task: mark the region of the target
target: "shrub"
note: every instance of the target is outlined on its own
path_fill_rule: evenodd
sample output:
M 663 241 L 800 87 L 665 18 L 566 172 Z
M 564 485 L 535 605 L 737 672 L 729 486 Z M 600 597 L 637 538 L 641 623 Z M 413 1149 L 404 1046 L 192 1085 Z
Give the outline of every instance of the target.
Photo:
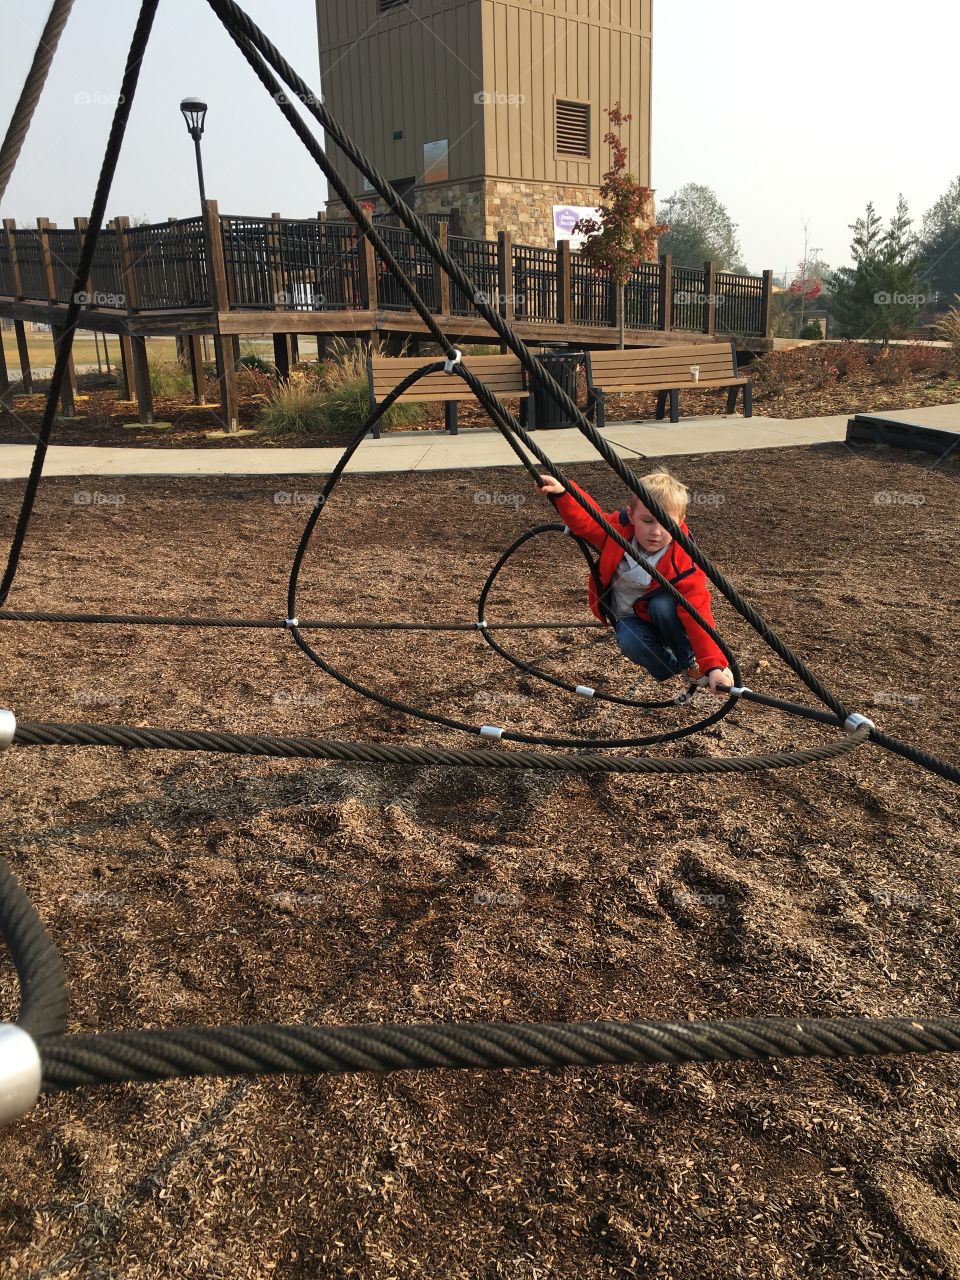
M 943 358 L 948 354 L 941 348 L 917 345 L 900 348 L 906 355 L 909 368 L 911 372 L 936 376 L 944 376 L 947 371 L 947 361 Z
M 152 395 L 156 397 L 169 397 L 191 393 L 193 385 L 190 371 L 182 361 L 156 359 L 149 361 L 149 376 Z
M 910 359 L 907 348 L 887 348 L 887 354 L 876 362 L 879 384 L 886 386 L 899 384 L 909 376 L 910 370 Z
M 237 364 L 238 371 L 242 369 L 249 369 L 256 370 L 265 374 L 275 374 L 276 370 L 274 365 L 266 360 L 258 354 L 254 352 L 246 352 L 239 357 Z
M 862 379 L 866 374 L 872 353 L 872 349 L 867 344 L 845 340 L 838 345 L 834 347 L 831 354 L 832 364 L 836 367 L 839 381 L 854 381 Z
M 324 371 L 324 394 L 328 428 L 343 434 L 354 433 L 370 414 L 369 386 L 366 349 L 360 345 L 349 349 L 344 343 L 337 350 L 337 359 L 326 364 Z M 381 429 L 400 427 L 417 423 L 424 417 L 423 405 L 402 403 L 392 406 L 380 420 Z
M 960 295 L 955 295 L 956 305 L 952 306 L 949 310 L 939 317 L 933 328 L 936 337 L 950 342 L 955 349 L 960 349 Z
M 297 371 L 291 373 L 289 380 L 274 386 L 259 416 L 259 424 L 265 431 L 275 434 L 299 433 L 303 434 L 323 429 L 326 425 L 324 409 L 324 393 L 303 374 Z
M 799 339 L 810 340 L 822 340 L 824 335 L 821 325 L 815 321 L 810 321 L 803 325 L 798 335 Z

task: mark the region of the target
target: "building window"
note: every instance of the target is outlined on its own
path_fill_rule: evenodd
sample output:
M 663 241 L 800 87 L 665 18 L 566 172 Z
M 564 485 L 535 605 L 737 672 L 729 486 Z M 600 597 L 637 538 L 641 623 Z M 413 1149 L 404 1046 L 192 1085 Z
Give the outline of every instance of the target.
M 556 149 L 558 154 L 589 158 L 590 154 L 590 104 L 556 100 Z
M 427 183 L 449 180 L 449 146 L 447 138 L 425 143 L 423 147 L 423 182 Z

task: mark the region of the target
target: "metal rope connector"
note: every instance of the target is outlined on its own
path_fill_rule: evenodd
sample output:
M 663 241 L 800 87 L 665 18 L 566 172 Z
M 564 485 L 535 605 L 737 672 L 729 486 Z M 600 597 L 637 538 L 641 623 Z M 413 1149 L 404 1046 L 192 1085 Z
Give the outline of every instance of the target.
M 865 726 L 872 730 L 876 727 L 874 722 L 868 718 L 858 713 L 853 713 L 847 717 L 844 723 L 844 727 L 847 733 L 851 735 L 855 734 L 861 726 Z
M 595 697 L 595 689 L 588 686 L 579 685 L 575 687 L 575 693 L 581 696 L 588 697 Z
M 748 693 L 752 693 L 753 691 L 747 687 L 743 686 L 733 686 L 729 688 L 728 692 L 730 696 L 741 696 Z
M 483 629 L 487 628 L 488 624 L 485 620 L 480 620 L 475 623 L 475 626 L 479 629 Z
M 41 1060 L 37 1046 L 32 1036 L 20 1027 L 13 1024 L 0 1024 L 0 1125 L 7 1124 L 26 1114 L 36 1102 L 41 1090 L 42 1078 Z
M 299 627 L 299 619 L 295 617 L 291 618 L 287 618 L 285 621 L 285 627 L 290 628 Z
M 16 717 L 13 712 L 7 709 L 0 709 L 0 750 L 4 750 L 12 745 L 15 736 L 17 725 Z
M 503 728 L 490 725 L 484 725 L 480 727 L 480 735 L 486 737 L 497 739 L 502 738 L 504 732 Z
M 455 348 L 454 351 L 454 357 L 445 359 L 444 364 L 444 371 L 448 374 L 452 374 L 454 367 L 462 362 L 462 352 Z

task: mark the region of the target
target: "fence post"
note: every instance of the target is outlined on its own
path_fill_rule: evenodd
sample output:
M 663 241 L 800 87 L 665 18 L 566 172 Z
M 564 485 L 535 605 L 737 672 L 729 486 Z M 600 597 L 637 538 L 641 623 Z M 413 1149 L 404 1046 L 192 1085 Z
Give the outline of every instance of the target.
M 769 338 L 773 336 L 772 331 L 773 325 L 771 313 L 771 304 L 773 277 L 772 269 L 763 270 L 762 281 L 761 306 L 761 331 L 764 337 Z
M 53 338 L 55 360 L 63 334 L 63 327 L 55 323 L 53 314 L 57 301 L 57 289 L 48 234 L 49 230 L 57 228 L 48 218 L 40 217 L 37 222 L 40 241 L 47 300 L 50 310 L 50 325 Z M 77 388 L 75 364 L 72 349 L 67 361 L 64 380 L 61 387 L 60 404 L 62 416 L 66 418 L 76 417 L 76 402 Z
M 233 434 L 239 431 L 239 401 L 237 379 L 237 361 L 239 357 L 239 341 L 236 335 L 223 335 L 220 331 L 220 315 L 230 310 L 229 289 L 218 201 L 209 199 L 203 203 L 203 226 L 209 264 L 210 301 L 214 314 L 214 344 L 220 393 L 220 420 L 226 433 Z
M 441 268 L 439 264 L 435 262 L 434 267 L 435 277 L 438 283 L 439 307 L 439 315 L 443 318 L 449 317 L 451 313 L 451 299 L 450 278 L 446 271 Z M 438 238 L 442 251 L 448 252 L 449 235 L 448 226 L 444 221 L 438 228 Z
M 572 274 L 571 245 L 569 239 L 564 239 L 559 242 L 557 249 L 557 323 L 562 324 L 572 324 Z
M 23 392 L 28 395 L 33 394 L 32 370 L 30 362 L 27 338 L 23 320 L 16 318 L 14 322 Z M 13 233 L 16 228 L 15 220 L 11 218 L 3 219 L 3 226 L 8 239 L 10 266 L 14 299 L 18 301 L 23 300 L 23 290 L 20 276 L 15 237 Z
M 714 334 L 716 326 L 716 301 L 715 290 L 716 272 L 713 260 L 704 263 L 704 300 L 703 333 Z
M 126 370 L 129 393 L 129 364 L 132 363 L 134 386 L 140 423 L 149 425 L 154 423 L 152 392 L 145 337 L 131 331 L 130 318 L 138 311 L 138 294 L 135 269 L 129 238 L 129 217 L 122 216 L 115 219 L 115 223 L 126 304 L 128 333 L 127 344 L 124 354 L 128 361 Z
M 658 327 L 663 331 L 668 332 L 672 330 L 673 322 L 673 266 L 671 254 L 666 254 L 660 261 L 660 296 L 659 319 Z
M 497 234 L 498 247 L 497 252 L 497 286 L 499 295 L 496 308 L 509 324 L 513 324 L 515 320 L 515 302 L 512 235 L 509 231 L 500 230 Z M 501 342 L 500 351 L 506 355 L 509 351 L 507 345 Z

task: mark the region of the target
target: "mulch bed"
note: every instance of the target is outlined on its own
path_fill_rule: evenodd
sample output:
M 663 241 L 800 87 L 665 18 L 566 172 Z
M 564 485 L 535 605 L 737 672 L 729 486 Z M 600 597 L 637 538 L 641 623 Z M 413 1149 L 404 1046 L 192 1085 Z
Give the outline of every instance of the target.
M 832 764 L 753 777 L 560 779 L 409 768 L 365 768 L 160 752 L 17 748 L 4 755 L 0 797 L 9 859 L 55 937 L 67 967 L 71 1031 L 273 1020 L 325 1022 L 954 1014 L 960 916 L 955 789 L 869 745 Z M 632 1068 L 184 1082 L 53 1095 L 0 1137 L 0 1276 L 143 1278 L 508 1278 L 960 1277 L 958 1060 L 937 1056 Z M 955 648 L 957 581 L 956 466 L 921 455 L 841 445 L 668 460 L 695 493 L 689 521 L 699 542 L 778 631 L 853 708 L 951 760 L 960 758 Z M 309 489 L 305 478 L 45 480 L 9 607 L 283 617 L 287 572 L 307 508 L 275 494 Z M 361 700 L 312 667 L 283 633 L 1 623 L 0 702 L 23 718 L 294 732 L 388 741 L 478 744 Z M 325 511 L 304 567 L 300 617 L 471 620 L 480 586 L 503 547 L 551 513 L 518 469 L 345 478 Z M 691 713 L 644 714 L 576 700 L 517 674 L 474 633 L 313 633 L 318 649 L 355 678 L 430 709 L 551 734 L 633 734 Z M 529 542 L 494 587 L 490 619 L 586 619 L 582 562 L 555 533 Z M 731 755 L 826 741 L 832 731 L 746 704 L 707 733 L 656 749 L 672 755 Z M 510 633 L 513 648 L 576 680 L 623 692 L 636 684 L 605 632 Z M 721 600 L 716 614 L 753 688 L 805 699 L 799 683 Z M 607 506 L 623 500 L 617 482 L 601 464 L 569 468 Z M 0 484 L 0 528 L 12 530 L 23 483 Z M 0 971 L 0 1003 L 10 1016 L 16 986 L 7 964 Z
M 826 344 L 766 354 L 749 367 L 754 378 L 754 412 L 759 416 L 788 419 L 936 405 L 960 401 L 960 356 L 944 349 L 893 347 L 884 355 L 880 348 Z M 207 434 L 221 430 L 216 406 L 196 406 L 189 396 L 156 398 L 154 419 L 172 424 L 165 431 L 135 424 L 136 404 L 117 401 L 115 390 L 101 385 L 105 378 L 95 375 L 80 379 L 85 398 L 78 401 L 78 419 L 55 421 L 51 443 L 109 446 L 227 448 L 269 448 L 343 446 L 349 435 L 327 431 L 273 436 L 261 432 L 232 439 Z M 13 412 L 0 408 L 0 443 L 28 443 L 34 440 L 42 418 L 45 399 L 40 392 L 31 397 L 18 397 Z M 608 422 L 655 418 L 655 394 L 611 396 L 608 402 Z M 255 427 L 270 381 L 263 375 L 249 375 L 241 381 L 240 427 Z M 681 418 L 724 413 L 726 391 L 684 392 L 681 398 Z M 458 410 L 460 428 L 490 427 L 489 417 L 478 405 L 465 403 Z M 443 430 L 443 405 L 425 405 L 422 422 L 402 430 Z M 578 396 L 581 405 L 586 401 L 582 376 Z M 519 402 L 507 399 L 507 407 L 516 414 Z M 911 368 L 917 361 L 930 363 L 928 368 Z

